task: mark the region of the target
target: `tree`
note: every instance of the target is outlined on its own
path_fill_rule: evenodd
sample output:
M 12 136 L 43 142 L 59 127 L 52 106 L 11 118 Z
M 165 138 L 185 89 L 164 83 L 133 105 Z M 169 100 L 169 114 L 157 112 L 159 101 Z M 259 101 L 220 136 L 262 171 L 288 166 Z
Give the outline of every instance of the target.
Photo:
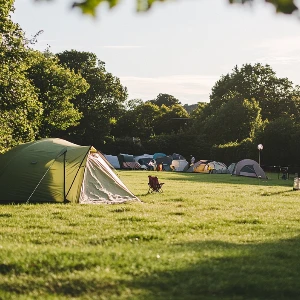
M 98 60 L 95 54 L 88 52 L 79 52 L 75 50 L 71 50 L 57 54 L 60 64 L 72 70 L 83 77 L 90 86 L 85 94 L 78 95 L 73 101 L 74 105 L 83 115 L 79 125 L 69 131 L 69 136 L 72 140 L 81 144 L 92 144 L 101 149 L 101 145 L 105 142 L 105 138 L 111 136 L 111 131 L 114 127 L 118 118 L 123 110 L 125 100 L 127 99 L 127 88 L 122 85 L 119 79 L 106 71 L 104 62 Z
M 154 128 L 157 121 L 161 114 L 160 108 L 156 105 L 150 102 L 145 102 L 147 103 L 142 102 L 142 103 L 125 112 L 119 120 L 115 132 L 115 136 L 121 136 L 138 137 L 142 139 L 148 139 L 155 134 Z
M 163 105 L 167 106 L 165 107 L 170 107 L 174 105 L 181 104 L 178 99 L 177 99 L 173 96 L 168 94 L 164 94 L 160 93 L 154 100 L 150 100 L 150 102 L 160 107 Z
M 165 133 L 163 134 L 177 133 L 184 130 L 187 125 L 188 120 L 189 116 L 187 112 L 184 108 L 184 107 L 179 104 L 176 104 L 169 107 L 162 105 L 160 109 L 161 112 L 159 117 L 158 117 L 154 128 L 155 134 L 160 134 Z
M 252 66 L 251 64 L 244 64 L 241 68 L 235 67 L 231 73 L 221 77 L 221 79 L 217 81 L 213 88 L 210 97 L 210 102 L 205 109 L 206 115 L 214 114 L 222 105 L 237 95 L 239 95 L 245 99 L 250 99 L 254 98 L 260 104 L 262 119 L 271 121 L 277 118 L 287 116 L 294 118 L 299 118 L 299 92 L 287 78 L 278 78 L 269 65 L 256 64 Z
M 299 136 L 299 126 L 288 117 L 283 117 L 269 123 L 265 126 L 264 130 L 259 133 L 256 138 L 257 143 L 255 144 L 262 143 L 264 146 L 264 150 L 262 151 L 264 164 L 271 165 L 285 165 L 294 164 L 294 165 L 299 163 L 298 153 L 299 152 L 295 151 L 300 149 Z
M 256 99 L 244 99 L 239 96 L 237 96 L 230 99 L 219 108 L 216 112 L 208 118 L 204 126 L 204 133 L 206 133 L 207 141 L 211 144 L 224 144 L 230 142 L 240 142 L 247 138 L 253 138 L 256 132 L 263 124 L 260 114 L 261 110 Z
M 59 65 L 57 57 L 48 52 L 44 54 L 37 51 L 32 51 L 32 55 L 34 56 L 34 61 L 31 66 L 27 71 L 27 76 L 35 87 L 39 102 L 40 102 L 43 108 L 43 113 L 39 130 L 38 137 L 55 137 L 59 131 L 63 131 L 72 126 L 77 125 L 82 115 L 74 106 L 71 102 L 77 95 L 85 92 L 89 87 L 85 80 L 79 75 L 70 70 Z
M 95 16 L 96 14 L 96 10 L 97 6 L 104 2 L 108 3 L 109 7 L 111 8 L 119 4 L 119 0 L 83 0 L 79 2 L 75 1 L 73 3 L 73 7 L 79 7 L 83 13 L 88 14 Z M 287 14 L 291 14 L 295 11 L 299 9 L 299 5 L 296 0 L 265 0 L 265 2 L 272 4 L 276 9 L 276 11 L 282 13 Z M 136 0 L 136 7 L 137 11 L 145 11 L 151 8 L 154 2 L 158 1 L 162 2 L 167 0 Z M 244 4 L 249 2 L 253 3 L 253 0 L 226 0 L 231 4 L 235 3 L 239 3 Z
M 1 1 L 0 12 L 0 122 L 1 126 L 0 133 L 0 153 L 6 151 L 10 148 L 21 143 L 34 140 L 36 133 L 38 129 L 42 112 L 42 108 L 39 102 L 34 88 L 26 76 L 26 71 L 30 66 L 32 58 L 28 49 L 29 41 L 25 39 L 24 34 L 19 26 L 11 21 L 10 14 L 13 10 L 13 0 Z

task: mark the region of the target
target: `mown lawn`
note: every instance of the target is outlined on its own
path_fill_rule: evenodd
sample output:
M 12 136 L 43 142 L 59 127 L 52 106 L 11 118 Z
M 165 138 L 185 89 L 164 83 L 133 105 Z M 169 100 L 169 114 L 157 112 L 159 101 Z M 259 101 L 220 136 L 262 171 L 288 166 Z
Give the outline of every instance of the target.
M 189 299 L 300 299 L 300 191 L 293 191 L 293 180 L 279 180 L 276 174 L 269 174 L 269 181 L 225 175 L 135 171 L 119 171 L 119 175 L 124 182 L 142 201 L 118 205 L 0 205 L 0 299 Z M 158 174 L 160 181 L 165 182 L 162 194 L 147 194 L 148 174 Z

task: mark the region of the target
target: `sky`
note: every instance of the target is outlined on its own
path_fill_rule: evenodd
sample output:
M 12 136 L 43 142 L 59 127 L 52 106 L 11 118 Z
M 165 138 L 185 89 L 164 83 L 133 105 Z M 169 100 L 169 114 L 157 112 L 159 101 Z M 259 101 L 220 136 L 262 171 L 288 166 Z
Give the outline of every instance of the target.
M 183 104 L 195 104 L 199 102 L 209 102 L 209 96 L 214 85 L 221 76 L 232 72 L 233 67 L 249 63 L 269 64 L 279 77 L 286 77 L 296 85 L 300 85 L 300 18 L 276 13 L 272 5 L 259 0 L 254 1 L 253 5 L 228 4 L 228 0 L 178 0 L 155 3 L 148 12 L 137 13 L 135 8 L 136 0 L 120 0 L 120 4 L 110 10 L 104 2 L 97 10 L 97 18 L 82 14 L 78 8 L 71 9 L 72 0 L 35 1 L 31 0 L 16 0 L 13 21 L 19 23 L 29 39 L 40 30 L 44 30 L 34 48 L 43 51 L 49 47 L 51 52 L 56 53 L 71 49 L 95 53 L 100 60 L 105 62 L 106 70 L 119 78 L 122 84 L 128 88 L 129 99 L 151 100 L 156 98 L 160 93 L 173 95 Z

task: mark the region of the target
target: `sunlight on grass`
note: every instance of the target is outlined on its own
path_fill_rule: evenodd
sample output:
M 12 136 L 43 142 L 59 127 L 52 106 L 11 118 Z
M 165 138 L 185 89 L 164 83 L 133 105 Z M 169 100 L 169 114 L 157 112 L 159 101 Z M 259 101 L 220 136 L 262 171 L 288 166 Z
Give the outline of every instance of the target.
M 117 205 L 52 205 L 48 204 L 26 205 L 0 205 L 0 299 L 295 299 L 299 297 L 300 291 L 298 279 L 300 275 L 299 257 L 300 233 L 299 215 L 300 211 L 300 193 L 292 190 L 293 180 L 280 180 L 270 174 L 271 179 L 266 181 L 220 174 L 201 174 L 136 171 L 118 171 L 119 178 L 143 201 Z M 148 174 L 156 174 L 164 185 L 164 192 L 148 194 Z

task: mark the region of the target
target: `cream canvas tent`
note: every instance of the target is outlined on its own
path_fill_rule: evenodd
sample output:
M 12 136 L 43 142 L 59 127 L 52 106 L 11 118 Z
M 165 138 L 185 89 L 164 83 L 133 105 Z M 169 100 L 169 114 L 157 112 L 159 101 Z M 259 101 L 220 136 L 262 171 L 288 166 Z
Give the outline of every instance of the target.
M 91 146 L 80 146 L 61 139 L 43 139 L 38 141 L 23 144 L 16 147 L 4 154 L 0 156 L 0 203 L 40 203 L 44 202 L 99 203 L 121 203 L 131 200 L 139 200 L 128 189 L 116 175 L 109 166 L 104 156 Z
M 232 174 L 234 175 L 250 177 L 256 177 L 258 178 L 267 179 L 267 177 L 264 171 L 263 170 L 256 161 L 249 159 L 245 159 L 240 161 L 236 164 Z

